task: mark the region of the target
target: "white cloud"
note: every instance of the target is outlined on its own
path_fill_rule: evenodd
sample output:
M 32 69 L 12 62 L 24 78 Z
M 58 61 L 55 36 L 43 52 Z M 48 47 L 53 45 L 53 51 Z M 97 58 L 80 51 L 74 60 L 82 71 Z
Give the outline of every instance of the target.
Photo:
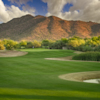
M 59 14 L 59 11 L 60 13 L 67 2 L 66 0 L 41 0 L 44 1 L 46 3 L 47 1 L 48 7 L 48 12 L 54 14 Z
M 35 11 L 36 11 L 34 7 L 30 7 L 29 5 L 26 5 L 21 8 L 25 11 L 28 11 L 30 13 L 35 13 Z
M 100 0 L 41 0 L 46 3 L 47 3 L 48 7 L 48 13 L 45 15 L 49 16 L 53 15 L 61 18 L 67 20 L 78 20 L 89 21 L 100 22 Z M 67 3 L 70 3 L 74 5 L 69 9 L 69 12 L 64 12 L 62 11 L 64 7 Z
M 27 11 L 21 10 L 17 7 L 13 5 L 10 7 L 8 5 L 8 7 L 4 5 L 3 1 L 1 0 L 0 1 L 0 22 L 6 22 L 14 18 L 20 17 L 27 14 L 30 14 L 34 15 L 33 11 L 32 13 L 31 13 Z M 34 10 L 34 12 L 35 12 L 35 11 Z

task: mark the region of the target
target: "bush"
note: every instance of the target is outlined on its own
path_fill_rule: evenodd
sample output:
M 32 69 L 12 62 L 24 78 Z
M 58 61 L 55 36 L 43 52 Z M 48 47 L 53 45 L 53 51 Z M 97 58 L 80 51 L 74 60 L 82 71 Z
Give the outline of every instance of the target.
M 80 60 L 93 61 L 100 61 L 100 52 L 85 52 L 87 53 L 78 54 L 80 55 L 75 55 L 73 58 L 73 60 Z

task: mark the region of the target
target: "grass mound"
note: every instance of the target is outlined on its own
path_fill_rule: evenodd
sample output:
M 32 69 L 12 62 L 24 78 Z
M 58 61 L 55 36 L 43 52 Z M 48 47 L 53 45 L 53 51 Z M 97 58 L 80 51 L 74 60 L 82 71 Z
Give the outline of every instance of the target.
M 100 61 L 100 52 L 85 52 L 87 53 L 78 54 L 80 55 L 75 55 L 73 58 L 73 60 L 80 60 L 93 61 Z

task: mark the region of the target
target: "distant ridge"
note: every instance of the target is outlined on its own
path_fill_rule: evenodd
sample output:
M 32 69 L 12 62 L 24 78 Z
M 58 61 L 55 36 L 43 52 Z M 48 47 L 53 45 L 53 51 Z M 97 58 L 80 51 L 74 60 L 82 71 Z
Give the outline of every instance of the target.
M 19 41 L 20 40 L 24 39 L 27 40 L 37 40 L 50 39 L 55 40 L 59 39 L 64 38 L 75 36 L 78 36 L 84 38 L 88 37 L 88 38 L 93 36 L 97 36 L 100 35 L 100 24 L 98 23 L 92 22 L 76 21 L 71 21 L 63 20 L 59 18 L 54 16 L 46 17 L 40 15 L 33 17 L 35 16 L 29 15 L 25 15 L 27 16 L 23 16 L 19 18 L 15 18 L 10 21 L 6 23 L 0 24 L 0 39 L 7 38 L 8 38 Z

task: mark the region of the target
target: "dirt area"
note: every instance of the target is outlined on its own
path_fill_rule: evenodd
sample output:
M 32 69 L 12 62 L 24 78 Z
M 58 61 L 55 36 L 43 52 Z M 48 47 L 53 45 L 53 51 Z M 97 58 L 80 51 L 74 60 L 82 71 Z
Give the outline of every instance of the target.
M 72 60 L 72 57 L 74 56 L 70 56 L 66 57 L 56 58 L 44 58 L 47 60 L 52 60 L 65 61 L 71 61 L 80 62 L 78 61 L 83 62 L 96 62 L 100 63 L 100 61 L 89 61 L 77 60 Z M 84 52 L 76 51 L 73 53 L 80 54 Z
M 13 57 L 22 56 L 28 54 L 27 52 L 17 51 L 11 51 L 13 50 L 8 51 L 4 51 L 0 50 L 0 57 Z
M 73 81 L 83 82 L 83 80 L 94 79 L 100 79 L 100 71 L 93 71 L 89 72 L 85 72 L 71 73 L 63 75 L 60 75 L 59 78 L 62 79 L 66 80 Z

